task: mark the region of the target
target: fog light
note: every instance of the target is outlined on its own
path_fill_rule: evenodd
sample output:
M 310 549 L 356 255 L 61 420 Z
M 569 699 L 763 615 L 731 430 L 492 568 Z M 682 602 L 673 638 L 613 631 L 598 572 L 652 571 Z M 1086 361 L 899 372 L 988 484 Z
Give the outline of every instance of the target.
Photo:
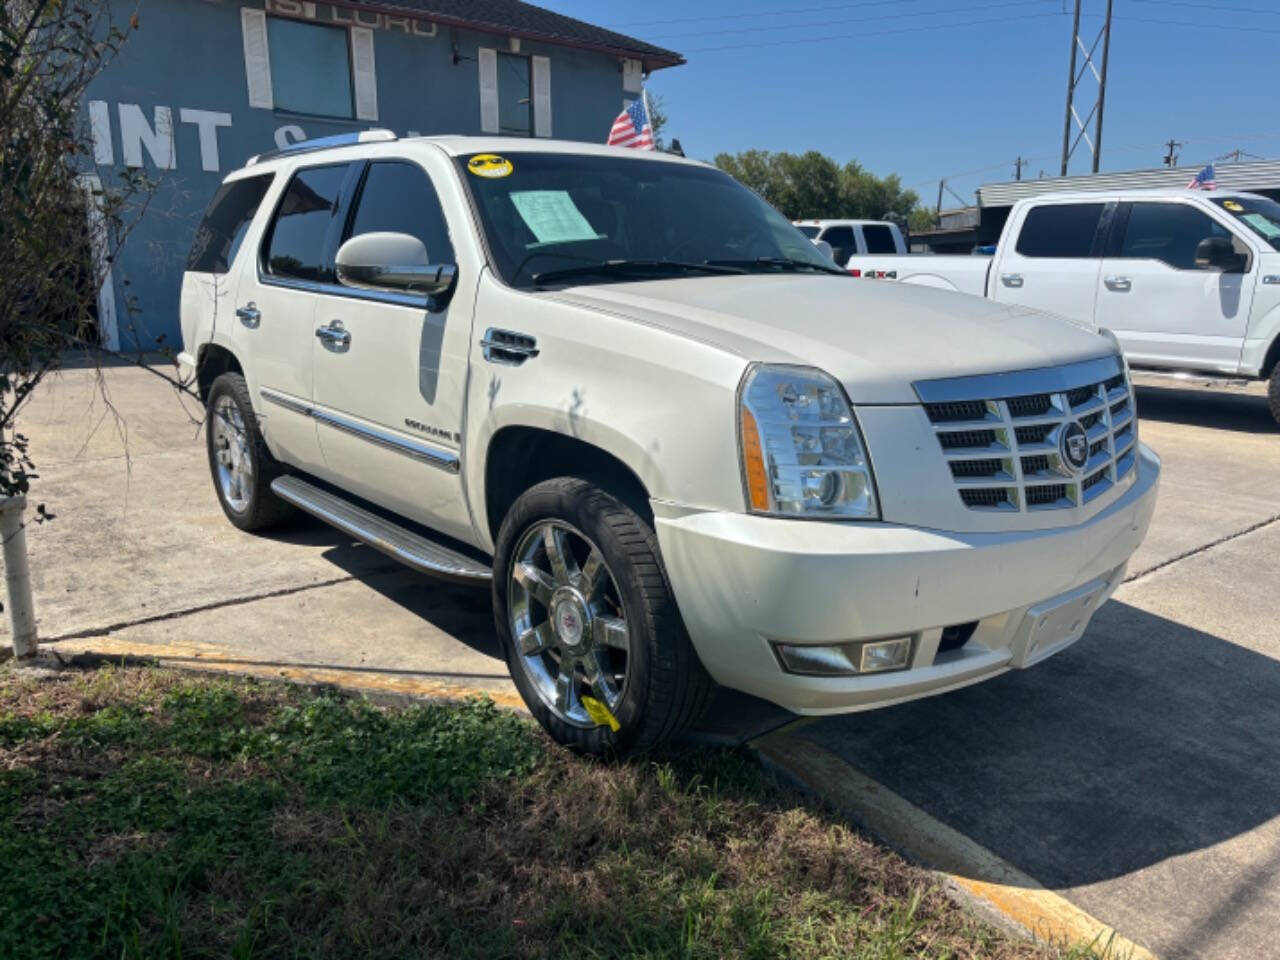
M 861 648 L 860 672 L 865 673 L 901 669 L 908 665 L 911 638 L 903 637 L 863 644 Z
M 804 645 L 777 643 L 774 647 L 783 669 L 794 674 L 817 676 L 847 676 L 904 669 L 909 666 L 911 640 L 909 636 L 882 640 L 828 645 Z

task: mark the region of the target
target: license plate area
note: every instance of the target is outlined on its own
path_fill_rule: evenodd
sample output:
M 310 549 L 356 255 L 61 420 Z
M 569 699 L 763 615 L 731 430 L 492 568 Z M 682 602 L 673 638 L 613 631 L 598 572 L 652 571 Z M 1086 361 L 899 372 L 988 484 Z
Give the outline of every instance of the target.
M 1029 666 L 1063 649 L 1078 640 L 1087 628 L 1093 614 L 1109 594 L 1109 580 L 1099 580 L 1057 597 L 1042 602 L 1028 609 L 1012 647 L 1014 654 L 1010 666 L 1017 668 Z

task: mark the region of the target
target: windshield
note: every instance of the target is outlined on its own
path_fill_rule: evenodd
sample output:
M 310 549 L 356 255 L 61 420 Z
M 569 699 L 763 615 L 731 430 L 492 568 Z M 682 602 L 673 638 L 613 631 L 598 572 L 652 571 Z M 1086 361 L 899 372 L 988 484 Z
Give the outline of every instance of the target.
M 1212 201 L 1271 245 L 1273 249 L 1280 250 L 1280 204 L 1272 200 L 1259 197 L 1238 196 L 1236 197 L 1214 197 Z
M 460 158 L 464 177 L 472 193 L 497 271 L 509 285 L 527 288 L 553 283 L 614 283 L 674 276 L 707 276 L 744 272 L 839 272 L 786 218 L 726 174 L 710 168 L 666 161 L 549 153 L 514 153 L 505 155 L 481 154 Z

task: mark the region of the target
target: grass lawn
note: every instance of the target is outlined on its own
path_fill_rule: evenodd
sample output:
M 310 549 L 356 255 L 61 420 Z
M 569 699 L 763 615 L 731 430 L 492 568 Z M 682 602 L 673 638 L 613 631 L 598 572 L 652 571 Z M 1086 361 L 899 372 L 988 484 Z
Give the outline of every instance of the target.
M 387 957 L 706 957 L 1055 957 L 1089 955 L 1009 939 L 967 915 L 940 891 L 936 879 L 863 838 L 823 808 L 774 782 L 744 754 L 723 750 L 684 751 L 616 767 L 585 761 L 554 747 L 531 722 L 483 702 L 384 709 L 351 697 L 241 679 L 217 679 L 157 669 L 120 668 L 37 677 L 0 665 L 0 958 L 180 957 Z

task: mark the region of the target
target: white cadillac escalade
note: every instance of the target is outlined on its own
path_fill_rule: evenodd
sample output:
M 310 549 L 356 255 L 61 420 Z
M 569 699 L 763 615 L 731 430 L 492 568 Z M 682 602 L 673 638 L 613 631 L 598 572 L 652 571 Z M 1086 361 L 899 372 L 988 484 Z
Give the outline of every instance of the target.
M 495 622 L 515 681 L 529 708 L 557 740 L 585 752 L 618 754 L 649 748 L 689 726 L 718 682 L 806 714 L 861 710 L 942 692 L 1032 664 L 1076 641 L 1120 580 L 1153 515 L 1160 460 L 1139 441 L 1133 394 L 1114 338 L 1050 316 L 940 290 L 862 283 L 834 267 L 785 218 L 719 170 L 683 159 L 574 143 L 486 138 L 408 139 L 376 130 L 260 156 L 225 179 L 197 234 L 182 290 L 183 362 L 208 405 L 208 458 L 225 515 L 242 530 L 262 530 L 301 508 L 423 572 L 491 585 Z

